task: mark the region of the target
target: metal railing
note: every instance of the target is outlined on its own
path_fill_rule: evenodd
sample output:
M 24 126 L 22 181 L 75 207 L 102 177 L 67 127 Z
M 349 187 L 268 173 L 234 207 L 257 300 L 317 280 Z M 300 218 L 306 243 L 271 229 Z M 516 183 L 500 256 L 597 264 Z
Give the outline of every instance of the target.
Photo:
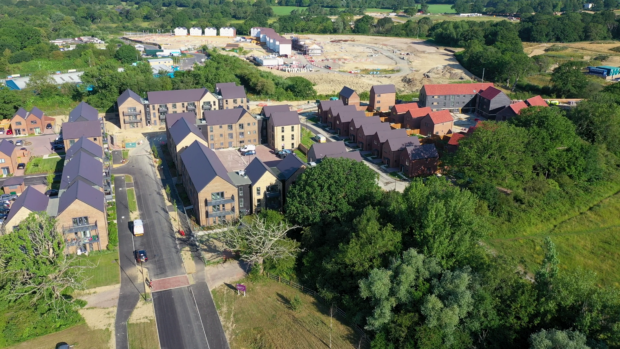
M 230 197 L 231 198 L 225 198 L 207 201 L 207 206 L 210 206 L 224 204 L 233 203 L 235 202 L 234 198 Z
M 89 225 L 73 226 L 67 226 L 63 227 L 63 233 L 66 234 L 71 234 L 87 230 L 97 230 L 97 225 L 95 224 L 87 224 Z
M 124 118 L 124 122 L 127 123 L 140 123 L 142 122 L 142 118 Z
M 141 113 L 141 111 L 127 111 L 123 112 L 123 115 L 126 116 L 131 116 L 140 115 Z
M 221 217 L 230 215 L 234 215 L 234 212 L 230 211 L 218 211 L 214 212 L 210 211 L 207 211 L 207 217 Z
M 78 246 L 90 243 L 94 243 L 99 242 L 99 238 L 98 235 L 92 235 L 94 236 L 75 239 L 71 239 L 65 240 L 65 245 L 68 246 Z

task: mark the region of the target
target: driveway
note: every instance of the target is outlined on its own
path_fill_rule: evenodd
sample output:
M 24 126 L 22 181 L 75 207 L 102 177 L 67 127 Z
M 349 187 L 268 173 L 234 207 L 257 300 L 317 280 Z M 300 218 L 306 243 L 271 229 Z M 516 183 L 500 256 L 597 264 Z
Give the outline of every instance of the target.
M 228 172 L 243 170 L 257 157 L 269 167 L 275 167 L 281 160 L 275 155 L 275 151 L 264 145 L 256 145 L 256 155 L 243 155 L 236 149 L 224 149 L 215 151 L 218 157 L 225 167 Z

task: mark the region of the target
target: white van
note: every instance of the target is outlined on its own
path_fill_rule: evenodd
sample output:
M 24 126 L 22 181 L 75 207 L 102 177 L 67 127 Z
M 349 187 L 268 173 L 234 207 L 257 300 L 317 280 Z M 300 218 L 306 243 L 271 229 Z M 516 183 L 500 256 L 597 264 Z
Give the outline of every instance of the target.
M 134 236 L 140 236 L 144 235 L 144 228 L 143 223 L 142 221 L 138 219 L 133 221 L 133 230 Z
M 257 146 L 249 144 L 251 145 L 245 145 L 245 146 L 241 148 L 241 152 L 254 151 L 256 150 L 256 147 Z

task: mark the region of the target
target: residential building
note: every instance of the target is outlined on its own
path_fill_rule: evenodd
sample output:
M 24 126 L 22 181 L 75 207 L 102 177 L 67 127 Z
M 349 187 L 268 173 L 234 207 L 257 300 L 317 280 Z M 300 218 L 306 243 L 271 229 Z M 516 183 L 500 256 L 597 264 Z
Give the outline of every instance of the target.
M 224 37 L 236 37 L 236 29 L 233 27 L 221 27 L 219 30 L 219 36 Z
M 296 149 L 301 141 L 301 129 L 299 117 L 296 111 L 289 111 L 287 112 L 273 112 L 268 121 L 268 146 L 275 150 L 288 149 Z
M 196 223 L 202 226 L 206 226 L 219 224 L 236 219 L 238 215 L 237 199 L 238 189 L 214 151 L 200 142 L 193 142 L 181 155 L 182 181 L 194 210 Z
M 60 196 L 72 185 L 78 181 L 81 181 L 98 190 L 103 191 L 104 180 L 103 171 L 103 164 L 86 153 L 81 152 L 73 157 L 64 167 L 62 173 L 59 191 Z
M 397 104 L 391 108 L 391 112 L 389 118 L 389 122 L 392 123 L 403 124 L 405 115 L 408 111 L 413 110 L 419 109 L 418 104 L 414 102 L 414 103 Z
M 372 150 L 373 137 L 377 132 L 382 131 L 387 131 L 391 130 L 389 123 L 372 123 L 361 125 L 357 130 L 356 141 L 361 151 L 368 151 Z
M 243 86 L 236 86 L 236 84 L 232 82 L 228 83 L 216 83 L 216 93 L 218 93 L 221 98 L 219 98 L 219 109 L 225 109 L 242 108 L 249 109 L 249 101 L 247 98 L 245 90 Z
M 479 94 L 477 104 L 476 113 L 486 118 L 494 119 L 498 113 L 503 109 L 511 104 L 511 100 L 505 93 L 494 87 L 488 87 Z
M 29 112 L 20 107 L 12 118 L 11 121 L 11 128 L 13 131 L 14 136 L 33 134 L 39 134 L 44 133 L 47 128 L 52 129 L 55 123 L 55 119 L 47 116 L 39 108 L 35 107 Z
M 446 146 L 446 151 L 450 153 L 455 153 L 458 149 L 460 140 L 466 137 L 465 134 L 459 133 L 454 133 L 450 138 Z
M 327 122 L 327 113 L 331 107 L 338 106 L 342 106 L 344 105 L 342 100 L 324 100 L 319 102 L 317 106 L 318 112 L 317 114 L 321 123 L 326 124 Z
M 103 149 L 101 146 L 86 138 L 82 137 L 70 147 L 70 148 L 66 150 L 65 159 L 65 164 L 72 160 L 76 156 L 83 153 L 99 161 L 103 161 Z
M 233 109 L 227 109 L 208 111 L 203 112 L 203 119 L 199 122 L 197 126 L 208 142 L 211 149 L 237 148 L 250 144 L 256 145 L 259 144 L 258 121 L 248 112 L 243 108 L 237 108 Z
M 244 170 L 233 172 L 228 172 L 228 176 L 229 176 L 232 182 L 237 188 L 237 193 L 238 199 L 237 201 L 238 213 L 240 217 L 251 214 L 253 206 L 251 197 L 252 193 L 252 183 L 247 175 Z
M 314 143 L 311 147 L 307 154 L 307 158 L 309 162 L 320 162 L 324 158 L 348 158 L 357 161 L 361 162 L 362 160 L 360 153 L 357 151 L 348 152 L 342 140 L 337 142 Z
M 390 138 L 387 140 L 382 148 L 382 162 L 390 168 L 400 168 L 400 156 L 407 146 L 419 146 L 420 144 L 418 137 L 402 137 L 400 138 Z
M 19 163 L 27 163 L 30 158 L 30 152 L 25 148 L 19 148 L 17 147 L 7 139 L 3 139 L 0 143 L 0 175 L 7 176 L 15 173 L 16 170 Z
M 381 158 L 383 153 L 383 147 L 388 139 L 395 138 L 399 138 L 408 137 L 406 129 L 389 129 L 387 130 L 377 131 L 371 138 L 371 148 L 366 150 L 372 150 L 373 155 L 377 156 L 377 157 Z
M 421 127 L 421 120 L 427 115 L 431 112 L 431 108 L 427 107 L 422 108 L 408 110 L 405 114 L 403 118 L 403 128 L 414 130 L 419 130 Z
M 65 149 L 68 149 L 81 138 L 84 137 L 97 144 L 103 148 L 101 124 L 99 120 L 94 120 L 92 121 L 68 122 L 62 124 L 62 134 L 64 141 Z
M 527 108 L 528 106 L 524 101 L 520 101 L 515 103 L 511 104 L 503 109 L 501 111 L 497 113 L 496 117 L 496 121 L 505 121 L 520 114 L 521 110 Z
M 87 102 L 81 102 L 69 113 L 69 117 L 67 122 L 72 122 L 93 121 L 100 121 L 98 110 L 86 103 Z
M 148 102 L 145 106 L 145 112 L 148 126 L 150 119 L 151 125 L 163 125 L 166 115 L 175 113 L 194 112 L 197 117 L 201 116 L 205 110 L 215 110 L 219 109 L 219 104 L 218 97 L 204 88 L 168 91 L 155 91 L 147 93 Z
M 194 113 L 195 112 L 185 112 L 181 113 L 167 114 L 165 118 L 166 134 L 166 139 L 170 139 L 170 137 L 171 137 L 169 132 L 172 127 L 176 122 L 182 118 L 186 120 L 188 124 L 195 124 L 196 122 L 196 117 Z
M 204 36 L 208 36 L 213 37 L 217 36 L 217 28 L 213 27 L 208 27 L 204 29 Z
M 432 112 L 425 116 L 421 121 L 420 133 L 423 135 L 436 135 L 443 136 L 451 132 L 453 125 L 454 120 L 452 116 L 448 110 L 440 110 L 442 111 Z
M 202 36 L 203 34 L 202 28 L 200 27 L 193 27 L 189 29 L 189 35 L 192 36 Z
M 274 172 L 268 167 L 257 157 L 245 168 L 245 173 L 251 181 L 251 205 L 252 213 L 258 214 L 265 209 L 280 210 L 282 206 L 282 192 L 281 183 Z
M 117 99 L 117 108 L 119 117 L 120 127 L 121 129 L 142 128 L 151 124 L 151 117 L 149 113 L 148 117 L 144 111 L 146 102 L 146 101 L 136 93 L 129 89 L 126 89 Z
M 537 95 L 537 96 L 530 98 L 525 101 L 528 106 L 533 107 L 537 106 L 542 107 L 548 107 L 548 105 L 540 95 Z
M 271 28 L 257 27 L 253 27 L 250 31 L 251 36 L 258 38 L 260 42 L 265 44 L 268 48 L 276 53 L 281 56 L 287 55 L 291 55 L 292 51 L 292 40 L 284 38 L 278 34 Z
M 270 106 L 264 106 L 262 110 L 262 114 L 267 117 L 271 117 L 271 114 L 275 112 L 287 112 L 291 110 L 291 106 L 289 105 L 274 105 Z
M 170 137 L 167 142 L 168 148 L 172 158 L 178 169 L 180 168 L 180 157 L 185 149 L 195 142 L 198 142 L 208 146 L 208 142 L 196 125 L 189 123 L 185 118 L 180 118 L 169 130 Z
M 166 57 L 164 58 L 160 58 L 148 59 L 148 62 L 151 67 L 156 67 L 163 66 L 168 68 L 172 68 L 174 66 L 174 62 L 172 58 Z
M 395 104 L 396 98 L 396 90 L 394 85 L 391 84 L 387 85 L 376 85 L 372 86 L 370 91 L 369 108 L 372 111 L 386 112 L 390 110 Z
M 178 27 L 174 29 L 174 35 L 177 36 L 187 36 L 188 34 L 187 28 L 183 27 Z
M 43 212 L 47 209 L 49 198 L 32 186 L 28 186 L 12 205 L 8 215 L 3 224 L 6 234 L 13 232 L 22 221 L 26 219 L 29 214 L 33 212 Z M 22 186 L 23 184 L 23 178 L 22 180 Z
M 50 214 L 56 216 L 58 231 L 63 234 L 63 238 L 66 242 L 66 253 L 83 253 L 91 251 L 106 250 L 108 242 L 108 231 L 107 226 L 105 197 L 103 192 L 78 179 L 62 193 L 58 199 L 50 199 L 50 204 L 47 209 L 49 214 L 51 202 L 57 202 L 57 214 Z
M 492 83 L 469 83 L 467 84 L 430 84 L 424 85 L 420 91 L 418 103 L 420 107 L 430 107 L 432 111 L 447 110 L 454 112 L 467 112 L 476 110 L 477 95 L 482 91 L 490 87 L 494 87 Z
M 366 117 L 356 116 L 350 121 L 349 126 L 349 137 L 351 142 L 357 143 L 357 134 L 360 127 L 365 124 L 378 124 L 382 122 L 379 116 Z M 362 140 L 363 142 L 366 140 Z
M 401 171 L 409 177 L 428 176 L 436 172 L 439 160 L 438 152 L 434 144 L 426 144 L 419 146 L 407 146 L 404 151 L 401 152 L 400 157 Z
M 6 194 L 17 195 L 22 194 L 25 190 L 26 188 L 24 182 L 24 177 L 9 177 L 2 183 L 4 193 Z
M 328 126 L 330 128 L 335 128 L 335 123 L 334 125 L 335 117 L 336 115 L 341 112 L 352 111 L 356 111 L 356 107 L 352 105 L 337 105 L 329 108 L 327 112 L 326 122 L 325 122 Z
M 359 106 L 361 102 L 359 96 L 356 91 L 346 86 L 344 86 L 341 90 L 339 94 L 339 99 L 342 100 L 342 101 L 344 105 L 348 105 Z
M 350 133 L 350 123 L 354 118 L 359 117 L 367 117 L 363 111 L 355 111 L 339 111 L 334 118 L 333 124 L 337 134 L 342 137 L 349 137 Z
M 295 183 L 298 177 L 307 169 L 308 165 L 300 159 L 297 155 L 293 153 L 287 156 L 281 161 L 277 165 L 272 171 L 277 174 L 278 179 L 281 181 L 281 187 L 283 190 L 282 194 L 283 202 L 283 208 L 286 203 L 287 194 L 290 189 L 291 185 Z

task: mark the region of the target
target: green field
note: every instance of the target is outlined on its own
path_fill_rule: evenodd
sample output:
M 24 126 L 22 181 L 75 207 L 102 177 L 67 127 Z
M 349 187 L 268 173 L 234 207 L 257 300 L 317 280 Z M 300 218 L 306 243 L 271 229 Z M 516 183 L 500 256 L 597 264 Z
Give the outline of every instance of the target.
M 300 151 L 302 150 L 296 149 L 295 148 L 294 152 L 302 161 L 307 162 L 307 156 Z
M 158 335 L 155 320 L 151 320 L 147 322 L 129 323 L 127 325 L 127 333 L 129 341 L 129 349 L 144 349 L 159 348 Z
M 304 128 L 302 128 L 301 131 L 302 138 L 301 143 L 305 146 L 309 148 L 316 142 L 312 139 L 314 136 L 314 134 L 310 131 Z
M 92 265 L 96 267 L 92 268 L 85 268 L 83 276 L 88 279 L 85 284 L 85 288 L 94 288 L 104 286 L 112 285 L 120 283 L 120 273 L 118 261 L 118 251 L 103 251 L 101 252 L 92 253 L 88 256 L 80 256 L 76 259 L 79 265 Z
M 306 8 L 303 7 L 289 6 L 272 6 L 275 15 L 280 16 L 284 15 L 288 15 L 294 10 L 298 10 L 300 11 Z M 365 10 L 368 13 L 378 13 L 376 12 L 384 13 L 388 13 L 393 11 L 390 9 L 386 9 L 370 8 Z M 430 9 L 434 6 L 446 6 L 444 5 L 429 5 L 429 11 L 431 11 Z M 339 10 L 343 10 L 345 8 L 339 8 Z M 450 6 L 452 5 L 448 5 L 448 7 Z M 453 10 L 450 12 L 454 12 Z
M 46 335 L 5 348 L 8 349 L 54 349 L 57 343 L 67 343 L 73 345 L 75 349 L 85 348 L 92 349 L 108 349 L 111 335 L 111 331 L 107 329 L 103 330 L 99 329 L 95 330 L 90 328 L 85 324 L 80 324 L 59 332 Z
M 58 172 L 62 172 L 64 165 L 64 158 L 57 157 L 44 159 L 41 157 L 33 157 L 27 164 L 25 170 L 25 175 L 34 174 L 53 173 Z

